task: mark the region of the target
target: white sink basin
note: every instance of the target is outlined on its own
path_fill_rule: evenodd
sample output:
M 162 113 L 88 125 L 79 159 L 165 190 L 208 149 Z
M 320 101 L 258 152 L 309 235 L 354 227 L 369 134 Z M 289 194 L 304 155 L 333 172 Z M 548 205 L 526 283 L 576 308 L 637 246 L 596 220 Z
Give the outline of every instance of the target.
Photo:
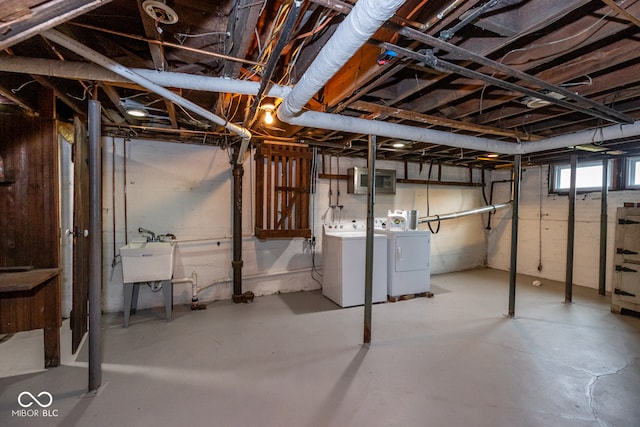
M 155 281 L 171 279 L 173 275 L 174 258 L 175 248 L 174 244 L 170 242 L 132 242 L 120 248 L 124 283 Z

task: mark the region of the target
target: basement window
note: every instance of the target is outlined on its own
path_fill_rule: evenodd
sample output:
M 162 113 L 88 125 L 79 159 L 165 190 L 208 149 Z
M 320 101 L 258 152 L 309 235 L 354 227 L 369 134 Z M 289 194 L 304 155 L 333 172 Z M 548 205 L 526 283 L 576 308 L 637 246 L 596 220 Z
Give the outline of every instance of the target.
M 627 159 L 627 177 L 626 188 L 635 189 L 640 189 L 640 157 L 632 157 Z
M 596 191 L 602 189 L 602 161 L 587 162 L 576 165 L 576 190 L 581 192 Z M 551 187 L 549 192 L 558 193 L 565 193 L 570 190 L 571 172 L 571 164 L 559 164 L 552 167 L 551 171 L 553 176 L 550 180 Z M 612 168 L 611 161 L 608 170 L 608 188 L 611 188 L 611 172 Z M 640 157 L 638 161 L 640 164 Z

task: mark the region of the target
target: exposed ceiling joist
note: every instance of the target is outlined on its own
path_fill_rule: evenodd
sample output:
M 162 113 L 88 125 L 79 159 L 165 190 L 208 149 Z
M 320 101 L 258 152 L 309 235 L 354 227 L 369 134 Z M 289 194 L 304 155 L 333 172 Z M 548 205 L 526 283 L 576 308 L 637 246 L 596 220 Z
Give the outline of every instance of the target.
M 40 32 L 54 27 L 112 1 L 113 0 L 53 0 L 41 4 L 32 8 L 20 15 L 21 19 L 16 20 L 3 27 L 3 33 L 0 37 L 0 51 L 10 47 L 35 35 Z M 28 19 L 22 19 L 22 17 L 28 17 Z

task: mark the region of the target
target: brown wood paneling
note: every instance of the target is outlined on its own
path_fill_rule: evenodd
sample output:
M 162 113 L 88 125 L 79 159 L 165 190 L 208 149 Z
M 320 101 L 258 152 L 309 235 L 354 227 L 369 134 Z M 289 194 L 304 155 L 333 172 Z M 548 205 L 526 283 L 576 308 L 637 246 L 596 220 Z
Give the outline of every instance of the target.
M 5 266 L 22 265 L 32 265 L 40 268 L 57 267 L 59 263 L 58 224 L 57 148 L 54 121 L 50 119 L 0 115 L 0 134 L 4 135 L 2 156 L 5 164 L 6 175 L 15 180 L 13 184 L 0 187 L 0 204 L 3 208 L 1 214 L 5 227 L 0 227 L 0 263 Z
M 255 217 L 266 221 L 257 220 L 255 230 L 256 236 L 262 239 L 273 238 L 311 237 L 309 226 L 309 209 L 310 171 L 311 153 L 308 148 L 288 145 L 266 144 L 257 149 L 255 159 L 257 163 L 256 172 L 256 190 L 260 192 L 256 197 L 256 206 Z
M 0 266 L 32 266 L 36 268 L 59 268 L 59 247 L 58 180 L 57 159 L 58 147 L 53 94 L 49 91 L 43 91 L 39 101 L 39 117 L 0 114 L 0 134 L 2 138 L 0 153 L 4 160 L 5 174 L 13 183 L 0 186 Z M 57 276 L 49 280 L 50 285 L 23 291 L 3 293 L 0 297 L 0 309 L 3 331 L 16 331 L 45 328 L 45 344 L 46 366 L 56 366 L 59 360 L 59 329 L 61 320 L 59 280 Z
M 256 179 L 255 187 L 256 189 L 255 200 L 256 198 L 256 205 L 263 206 L 264 204 L 264 179 Z M 264 177 L 265 171 L 265 159 L 257 154 L 255 155 L 256 169 L 256 177 Z M 256 211 L 255 220 L 255 227 L 261 229 L 263 228 L 264 220 L 264 215 L 261 210 L 259 216 Z

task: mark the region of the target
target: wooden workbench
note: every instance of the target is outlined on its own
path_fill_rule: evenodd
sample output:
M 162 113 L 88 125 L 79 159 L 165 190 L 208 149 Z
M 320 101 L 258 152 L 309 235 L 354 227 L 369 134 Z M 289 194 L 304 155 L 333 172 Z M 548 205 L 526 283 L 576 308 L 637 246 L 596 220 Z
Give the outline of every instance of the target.
M 61 302 L 58 276 L 61 270 L 60 268 L 47 268 L 18 272 L 0 273 L 0 333 L 12 333 L 37 329 L 44 329 L 44 364 L 45 368 L 58 366 L 60 362 L 60 346 Z

